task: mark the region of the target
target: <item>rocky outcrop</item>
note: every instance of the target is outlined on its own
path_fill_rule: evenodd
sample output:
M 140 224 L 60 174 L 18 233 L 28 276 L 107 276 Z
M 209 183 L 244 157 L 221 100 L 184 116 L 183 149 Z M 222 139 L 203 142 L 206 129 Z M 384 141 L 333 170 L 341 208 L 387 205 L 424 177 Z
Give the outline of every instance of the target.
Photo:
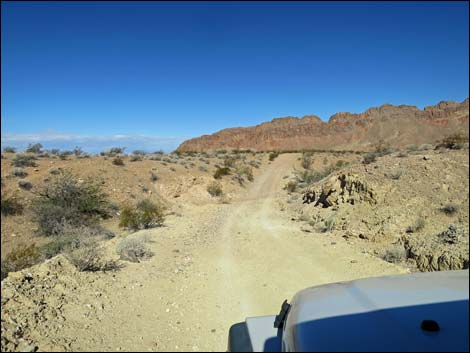
M 342 203 L 348 203 L 353 205 L 360 202 L 366 202 L 372 204 L 376 203 L 375 195 L 373 191 L 364 180 L 362 180 L 356 175 L 347 173 L 349 174 L 344 174 L 336 175 L 327 180 L 321 187 L 318 200 L 316 205 L 320 205 L 325 208 Z
M 462 133 L 468 136 L 469 120 L 469 102 L 468 98 L 462 102 L 443 101 L 433 106 L 426 107 L 422 110 L 414 106 L 385 104 L 379 107 L 371 108 L 360 114 L 355 114 L 343 112 L 337 113 L 330 117 L 329 121 L 325 122 L 315 115 L 309 115 L 301 118 L 293 117 L 277 118 L 253 127 L 242 127 L 225 129 L 211 135 L 206 135 L 185 141 L 178 147 L 177 151 L 186 152 L 192 151 L 198 152 L 222 149 L 250 149 L 260 151 L 279 150 L 283 151 L 311 149 L 358 150 L 371 150 L 380 140 L 393 147 L 400 147 L 411 144 L 433 143 L 444 136 L 456 133 Z
M 415 237 L 404 239 L 404 245 L 409 257 L 415 260 L 417 268 L 421 271 L 439 271 L 469 269 L 468 236 L 468 229 L 461 227 L 459 228 L 454 225 L 450 225 L 448 229 L 432 237 L 428 237 L 424 240 L 419 237 Z

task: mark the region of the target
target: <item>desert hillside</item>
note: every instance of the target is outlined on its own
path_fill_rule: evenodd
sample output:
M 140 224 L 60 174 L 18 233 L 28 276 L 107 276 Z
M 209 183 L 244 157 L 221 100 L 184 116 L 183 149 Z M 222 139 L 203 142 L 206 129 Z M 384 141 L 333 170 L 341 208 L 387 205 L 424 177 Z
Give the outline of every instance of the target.
M 341 150 L 370 151 L 380 141 L 397 148 L 415 144 L 433 143 L 446 135 L 457 133 L 468 135 L 469 125 L 469 101 L 467 97 L 463 102 L 443 101 L 433 106 L 426 107 L 422 110 L 414 106 L 402 105 L 396 106 L 388 104 L 372 108 L 360 114 L 354 114 L 342 112 L 334 114 L 328 122 L 324 122 L 314 115 L 305 116 L 301 118 L 291 117 L 277 118 L 253 127 L 235 128 L 225 129 L 211 135 L 206 135 L 185 141 L 178 147 L 178 151 L 193 151 L 198 152 L 223 149 L 249 149 L 257 151 L 296 151 L 309 149 L 326 150 Z
M 281 303 L 305 287 L 366 277 L 422 271 L 438 271 L 469 268 L 468 144 L 455 136 L 435 145 L 427 144 L 400 150 L 385 148 L 366 154 L 341 151 L 290 153 L 229 152 L 115 155 L 108 153 L 98 156 L 40 153 L 36 154 L 2 153 L 2 277 L 1 338 L 4 351 L 205 351 L 226 349 L 228 328 L 250 316 L 276 314 Z M 42 235 L 36 202 L 57 189 L 65 197 L 71 181 L 76 180 L 76 190 L 104 191 L 112 211 L 109 217 L 87 225 L 55 224 L 60 231 L 51 235 Z M 158 222 L 136 227 L 121 224 L 129 215 L 128 204 L 134 205 L 141 200 L 165 205 Z M 101 184 L 99 189 L 79 188 L 91 181 Z M 14 166 L 30 156 L 35 165 Z M 41 210 L 55 220 L 48 207 Z M 11 207 L 22 204 L 21 211 Z

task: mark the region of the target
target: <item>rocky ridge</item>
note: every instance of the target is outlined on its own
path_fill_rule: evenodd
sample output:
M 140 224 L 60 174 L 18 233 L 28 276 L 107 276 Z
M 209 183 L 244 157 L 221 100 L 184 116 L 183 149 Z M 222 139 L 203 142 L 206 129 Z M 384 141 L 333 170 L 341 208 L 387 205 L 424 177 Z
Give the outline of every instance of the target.
M 222 149 L 250 149 L 260 151 L 279 150 L 283 151 L 313 149 L 350 150 L 366 151 L 373 149 L 377 143 L 383 142 L 393 147 L 401 147 L 412 144 L 432 143 L 444 136 L 459 133 L 468 136 L 469 122 L 469 98 L 462 102 L 442 101 L 435 105 L 426 107 L 422 110 L 415 106 L 403 105 L 396 106 L 389 104 L 371 108 L 360 114 L 341 112 L 334 114 L 327 123 L 314 115 L 309 115 L 299 118 L 290 116 L 276 119 L 251 127 L 241 127 L 225 129 L 211 135 L 205 135 L 185 141 L 178 147 L 177 151 L 184 152 L 194 151 L 199 152 Z

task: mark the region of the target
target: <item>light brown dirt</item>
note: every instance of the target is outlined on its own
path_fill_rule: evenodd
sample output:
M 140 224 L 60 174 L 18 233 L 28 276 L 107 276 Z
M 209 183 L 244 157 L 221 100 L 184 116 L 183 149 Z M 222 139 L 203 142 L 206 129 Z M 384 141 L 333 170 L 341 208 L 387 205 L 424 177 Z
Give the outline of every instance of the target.
M 290 299 L 299 290 L 314 285 L 379 275 L 403 273 L 405 269 L 351 248 L 346 242 L 334 244 L 325 235 L 305 233 L 281 210 L 280 203 L 285 194 L 282 187 L 298 156 L 294 154 L 284 154 L 267 166 L 251 185 L 228 204 L 207 203 L 202 205 L 182 204 L 180 212 L 168 218 L 165 227 L 141 231 L 130 236 L 150 235 L 153 241 L 150 245 L 156 256 L 140 263 L 127 263 L 123 269 L 114 273 L 60 273 L 62 279 L 69 276 L 68 284 L 46 290 L 43 301 L 58 309 L 54 319 L 43 322 L 35 322 L 30 308 L 20 305 L 28 300 L 19 294 L 3 301 L 4 288 L 25 283 L 21 276 L 28 272 L 45 274 L 27 281 L 37 285 L 47 277 L 48 263 L 24 271 L 2 282 L 2 316 L 23 325 L 25 338 L 41 350 L 106 351 L 171 351 L 226 350 L 229 325 L 243 320 L 248 316 L 276 314 L 283 300 Z M 110 253 L 120 239 L 116 238 L 107 243 Z

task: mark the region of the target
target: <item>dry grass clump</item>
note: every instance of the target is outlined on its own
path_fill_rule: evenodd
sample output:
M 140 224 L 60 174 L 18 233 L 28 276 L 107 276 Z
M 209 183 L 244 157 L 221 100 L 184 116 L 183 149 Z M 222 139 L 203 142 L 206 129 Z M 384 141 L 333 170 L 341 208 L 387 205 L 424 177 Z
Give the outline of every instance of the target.
M 138 262 L 142 259 L 148 258 L 154 255 L 152 251 L 148 248 L 146 244 L 149 240 L 148 238 L 144 237 L 128 237 L 121 241 L 116 247 L 116 251 L 122 260 L 133 262 Z
M 406 260 L 406 251 L 404 247 L 399 245 L 394 245 L 396 246 L 391 247 L 385 251 L 385 254 L 383 255 L 383 259 L 388 262 L 393 263 L 399 263 L 405 260 Z
M 24 168 L 18 167 L 14 167 L 16 168 L 13 168 L 10 174 L 11 176 L 16 177 L 26 177 L 28 174 Z
M 424 228 L 425 224 L 425 220 L 422 218 L 420 217 L 416 219 L 416 220 L 413 224 L 407 227 L 406 232 L 409 233 L 414 233 L 419 231 Z
M 121 267 L 115 260 L 105 259 L 103 249 L 95 238 L 90 239 L 83 239 L 78 247 L 70 249 L 65 255 L 76 268 L 80 271 L 94 272 L 99 271 L 113 271 L 117 270 Z
M 31 266 L 41 261 L 41 255 L 38 248 L 33 244 L 25 245 L 23 244 L 18 246 L 12 251 L 8 254 L 5 257 L 1 262 L 1 277 L 2 281 L 7 276 L 9 272 L 15 272 Z

